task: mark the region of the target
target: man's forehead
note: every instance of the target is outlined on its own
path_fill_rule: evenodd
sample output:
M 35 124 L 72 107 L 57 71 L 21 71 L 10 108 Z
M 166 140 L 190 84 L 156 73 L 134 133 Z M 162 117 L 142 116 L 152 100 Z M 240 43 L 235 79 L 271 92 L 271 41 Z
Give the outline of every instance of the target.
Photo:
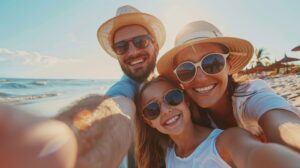
M 114 36 L 114 42 L 116 42 L 121 41 L 126 39 L 130 39 L 137 36 L 142 35 L 149 34 L 149 31 L 148 33 L 147 29 L 140 25 L 130 25 L 122 27 L 115 31 Z

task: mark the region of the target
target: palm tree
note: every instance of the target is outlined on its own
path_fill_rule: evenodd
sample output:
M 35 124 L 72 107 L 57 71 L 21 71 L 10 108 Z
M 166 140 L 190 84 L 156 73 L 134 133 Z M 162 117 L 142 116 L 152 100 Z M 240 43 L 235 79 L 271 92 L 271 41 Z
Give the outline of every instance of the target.
M 257 48 L 255 51 L 255 56 L 251 62 L 250 63 L 251 67 L 260 66 L 266 66 L 270 64 L 270 58 L 267 56 L 270 54 L 265 52 L 267 51 L 263 48 Z

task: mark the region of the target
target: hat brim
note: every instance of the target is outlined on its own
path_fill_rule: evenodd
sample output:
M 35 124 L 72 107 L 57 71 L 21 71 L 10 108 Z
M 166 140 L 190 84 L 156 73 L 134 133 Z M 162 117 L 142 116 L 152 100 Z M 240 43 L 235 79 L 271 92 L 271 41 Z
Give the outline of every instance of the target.
M 229 37 L 218 37 L 214 38 L 202 39 L 186 43 L 178 46 L 170 50 L 162 56 L 159 60 L 157 64 L 157 68 L 158 72 L 160 75 L 164 75 L 174 80 L 177 80 L 175 75 L 173 72 L 176 67 L 174 67 L 174 65 L 173 60 L 177 53 L 181 51 L 187 47 L 197 44 L 210 43 L 216 43 L 221 44 L 225 46 L 229 49 L 229 55 L 228 59 L 227 59 L 230 66 L 230 72 L 228 73 L 232 74 L 237 73 L 245 67 L 251 59 L 254 51 L 252 44 L 249 41 L 237 38 Z
M 147 29 L 156 41 L 160 49 L 162 47 L 165 41 L 166 36 L 165 29 L 161 21 L 155 17 L 151 15 L 144 13 L 127 13 L 129 14 L 125 14 L 118 16 L 117 16 L 107 21 L 99 27 L 99 28 L 97 32 L 97 37 L 99 42 L 102 47 L 108 54 L 114 58 L 117 58 L 117 54 L 113 51 L 112 46 L 114 32 L 120 28 L 125 26 L 132 25 L 140 25 Z

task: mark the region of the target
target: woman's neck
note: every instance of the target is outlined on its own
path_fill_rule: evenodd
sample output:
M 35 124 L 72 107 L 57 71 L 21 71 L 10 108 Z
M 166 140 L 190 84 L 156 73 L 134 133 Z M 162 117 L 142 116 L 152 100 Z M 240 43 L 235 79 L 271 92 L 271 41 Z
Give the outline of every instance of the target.
M 211 111 L 210 115 L 219 128 L 225 129 L 228 128 L 232 127 L 237 126 L 236 120 L 235 120 L 233 112 L 232 102 L 231 97 L 229 97 L 228 93 L 225 93 L 222 97 L 216 104 L 216 105 L 208 109 Z
M 191 122 L 191 124 L 185 128 L 185 130 L 179 135 L 170 135 L 171 139 L 174 141 L 175 145 L 175 147 L 176 155 L 182 157 L 186 157 L 190 155 L 197 147 L 200 143 L 205 140 L 211 131 L 211 129 L 197 125 Z

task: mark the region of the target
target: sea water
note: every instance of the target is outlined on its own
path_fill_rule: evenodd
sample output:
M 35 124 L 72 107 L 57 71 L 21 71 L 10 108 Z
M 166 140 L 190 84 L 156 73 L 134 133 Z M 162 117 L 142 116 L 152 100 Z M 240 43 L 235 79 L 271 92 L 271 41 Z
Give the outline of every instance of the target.
M 0 78 L 0 103 L 8 104 L 12 104 L 18 106 L 33 114 L 38 116 L 51 117 L 57 115 L 61 109 L 67 107 L 75 101 L 83 98 L 90 94 L 104 94 L 108 89 L 111 86 L 117 81 L 113 80 L 89 80 L 67 79 L 30 79 L 8 78 Z

